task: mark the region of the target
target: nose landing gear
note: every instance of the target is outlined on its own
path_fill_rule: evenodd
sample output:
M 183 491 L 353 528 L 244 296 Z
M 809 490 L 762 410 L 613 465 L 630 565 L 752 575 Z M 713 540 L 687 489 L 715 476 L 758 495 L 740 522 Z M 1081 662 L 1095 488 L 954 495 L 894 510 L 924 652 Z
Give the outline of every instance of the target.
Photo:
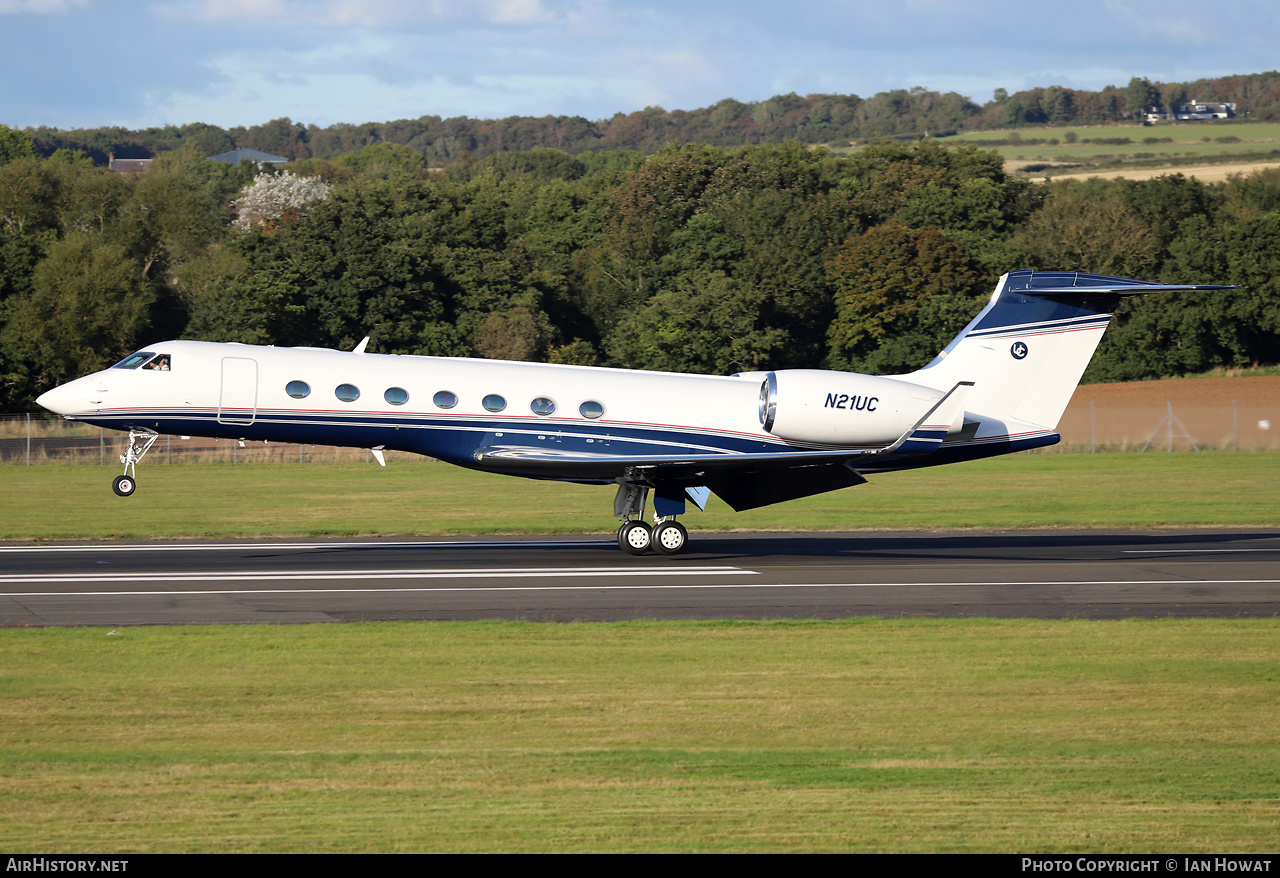
M 129 445 L 126 453 L 120 456 L 120 460 L 124 467 L 124 473 L 114 479 L 112 487 L 114 492 L 119 496 L 126 497 L 132 495 L 136 489 L 136 466 L 150 449 L 159 436 L 157 432 L 151 430 L 134 428 L 129 431 Z

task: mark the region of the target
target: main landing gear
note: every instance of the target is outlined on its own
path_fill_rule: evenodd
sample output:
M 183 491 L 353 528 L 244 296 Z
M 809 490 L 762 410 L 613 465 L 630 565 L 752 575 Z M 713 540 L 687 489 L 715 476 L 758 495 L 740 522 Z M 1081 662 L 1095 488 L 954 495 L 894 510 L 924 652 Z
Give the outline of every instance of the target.
M 146 454 L 158 438 L 159 434 L 151 430 L 134 428 L 129 431 L 129 445 L 126 453 L 120 456 L 120 460 L 124 467 L 124 473 L 114 479 L 112 487 L 114 492 L 119 496 L 126 497 L 132 495 L 136 489 L 136 466 Z
M 620 548 L 629 554 L 640 555 L 652 550 L 658 553 L 672 555 L 680 553 L 685 548 L 688 538 L 688 533 L 685 527 L 673 519 L 659 520 L 651 527 L 639 520 L 625 520 L 618 530 L 617 538 Z
M 660 495 L 655 498 L 655 522 L 651 527 L 642 520 L 648 488 L 634 483 L 621 483 L 619 487 L 614 513 L 623 520 L 617 532 L 617 541 L 620 548 L 629 554 L 640 555 L 652 551 L 666 555 L 674 555 L 683 551 L 688 541 L 688 530 L 675 519 L 675 515 L 684 511 L 683 501 L 673 500 Z

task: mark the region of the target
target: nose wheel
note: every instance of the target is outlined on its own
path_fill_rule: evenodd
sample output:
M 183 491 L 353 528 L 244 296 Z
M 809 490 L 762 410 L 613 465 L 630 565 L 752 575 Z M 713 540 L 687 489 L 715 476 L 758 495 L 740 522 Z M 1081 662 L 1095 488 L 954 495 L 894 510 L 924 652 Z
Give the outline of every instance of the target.
M 136 481 L 131 477 L 127 475 L 120 475 L 115 478 L 112 486 L 113 490 L 118 496 L 127 497 L 134 493 L 136 489 Z

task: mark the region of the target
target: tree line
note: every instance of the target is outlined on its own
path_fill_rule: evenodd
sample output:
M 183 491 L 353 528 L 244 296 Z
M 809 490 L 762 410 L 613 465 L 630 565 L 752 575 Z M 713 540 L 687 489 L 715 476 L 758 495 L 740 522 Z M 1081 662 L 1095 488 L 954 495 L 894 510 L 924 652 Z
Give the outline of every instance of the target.
M 373 352 L 517 359 L 710 373 L 802 367 L 893 373 L 923 366 L 982 307 L 1000 273 L 1017 268 L 1080 270 L 1180 283 L 1242 283 L 1245 289 L 1219 295 L 1182 294 L 1128 300 L 1086 378 L 1094 380 L 1151 377 L 1280 360 L 1280 169 L 1210 185 L 1175 174 L 1153 180 L 1039 184 L 1007 176 L 995 151 L 884 141 L 843 157 L 793 141 L 733 148 L 672 144 L 654 152 L 606 150 L 580 154 L 540 147 L 458 162 L 442 173 L 409 147 L 382 143 L 337 157 L 294 162 L 286 172 L 212 163 L 195 143 L 161 156 L 140 176 L 111 173 L 80 153 L 61 150 L 44 159 L 23 133 L 0 129 L 0 407 L 30 410 L 34 397 L 55 384 L 108 365 L 142 345 L 174 337 L 349 349 L 367 334 Z M 310 194 L 291 204 L 259 196 L 273 183 Z
M 1280 71 L 1163 84 L 1135 76 L 1125 88 L 1109 85 L 1096 92 L 1049 85 L 1009 94 L 1001 88 L 984 106 L 958 94 L 916 88 L 887 91 L 868 98 L 842 94 L 780 95 L 756 103 L 725 99 L 709 107 L 686 111 L 652 107 L 595 121 L 567 116 L 483 118 L 433 116 L 365 124 L 305 125 L 283 117 L 257 126 L 225 129 L 202 123 L 138 130 L 110 127 L 64 131 L 42 127 L 29 130 L 39 154 L 48 156 L 60 149 L 79 150 L 104 165 L 111 154 L 118 158 L 150 158 L 192 143 L 208 156 L 247 146 L 295 160 L 310 158 L 329 159 L 369 146 L 386 143 L 403 145 L 423 156 L 429 166 L 444 167 L 462 159 L 546 147 L 578 155 L 587 151 L 630 150 L 651 154 L 670 142 L 728 147 L 795 141 L 805 144 L 847 144 L 895 137 L 911 139 L 975 130 L 1055 124 L 1100 125 L 1139 118 L 1145 106 L 1172 106 L 1190 99 L 1236 103 L 1240 115 L 1254 121 L 1280 121 Z

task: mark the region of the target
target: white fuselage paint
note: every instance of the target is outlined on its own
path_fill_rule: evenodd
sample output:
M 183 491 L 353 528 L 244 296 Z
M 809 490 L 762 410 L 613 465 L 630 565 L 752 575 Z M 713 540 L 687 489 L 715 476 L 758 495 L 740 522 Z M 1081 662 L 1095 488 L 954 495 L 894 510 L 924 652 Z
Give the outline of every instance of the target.
M 951 369 L 922 370 L 904 379 L 815 370 L 778 371 L 778 421 L 767 432 L 761 420 L 761 373 L 715 376 L 475 359 L 431 357 L 174 340 L 145 348 L 168 357 L 168 370 L 110 368 L 67 383 L 42 396 L 39 403 L 66 416 L 119 429 L 139 428 L 169 433 L 407 450 L 470 466 L 477 448 L 506 446 L 599 455 L 764 454 L 837 448 L 869 450 L 891 443 L 932 407 L 948 388 L 928 379 L 952 380 Z M 946 427 L 956 432 L 965 420 L 977 421 L 976 441 L 1015 439 L 1036 432 L 1010 419 L 964 412 Z M 483 402 L 490 395 L 502 396 L 507 406 L 501 411 L 487 410 Z M 456 405 L 443 408 L 433 400 L 440 390 L 456 395 Z M 310 392 L 302 399 L 285 390 L 294 381 L 305 382 Z M 392 404 L 383 396 L 394 387 L 408 395 L 404 404 Z M 593 419 L 582 414 L 583 403 L 598 403 L 604 413 Z M 554 403 L 551 414 L 535 414 L 534 400 Z M 344 386 L 358 389 L 358 399 L 342 393 Z M 568 467 L 564 475 L 538 476 L 577 479 Z
M 324 434 L 362 426 L 383 430 L 385 447 L 421 451 L 421 443 L 397 442 L 394 433 L 430 421 L 429 430 L 489 436 L 495 442 L 546 443 L 572 438 L 603 451 L 619 439 L 663 453 L 700 450 L 777 451 L 788 444 L 764 431 L 758 416 L 759 379 L 471 359 L 369 354 L 305 348 L 288 348 L 171 340 L 145 349 L 170 355 L 170 371 L 111 368 L 62 385 L 41 397 L 40 404 L 70 417 L 121 428 L 154 428 L 189 422 L 180 432 L 202 435 L 298 440 L 296 428 L 304 423 L 317 437 L 305 440 L 322 444 L 344 444 Z M 306 381 L 310 394 L 299 400 L 285 392 L 290 381 Z M 550 399 L 556 408 L 550 415 L 537 416 L 530 407 L 535 399 Z M 393 406 L 383 398 L 389 387 L 407 391 L 407 403 Z M 432 402 L 439 390 L 456 394 L 457 405 L 445 409 Z M 583 402 L 597 402 L 604 408 L 600 418 L 588 418 L 579 412 Z M 506 399 L 503 411 L 487 411 L 482 401 L 493 393 Z M 359 388 L 359 399 L 344 402 L 336 391 L 342 384 Z

